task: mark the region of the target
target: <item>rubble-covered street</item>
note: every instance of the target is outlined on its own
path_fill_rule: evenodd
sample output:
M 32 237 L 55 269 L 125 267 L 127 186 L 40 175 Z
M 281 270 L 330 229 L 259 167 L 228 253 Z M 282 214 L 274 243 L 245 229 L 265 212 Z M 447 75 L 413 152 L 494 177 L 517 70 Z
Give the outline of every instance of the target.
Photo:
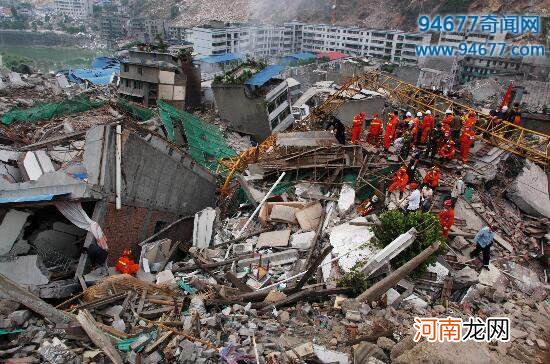
M 547 281 L 550 207 L 547 167 L 493 145 L 478 137 L 465 159 L 432 157 L 420 141 L 408 150 L 397 142 L 385 148 L 381 133 L 372 141 L 348 121 L 341 144 L 337 118 L 331 116 L 332 128 L 308 117 L 260 142 L 233 127 L 233 120 L 221 120 L 220 110 L 182 111 L 173 100 L 159 100 L 148 108 L 117 97 L 116 85 L 70 84 L 63 75 L 21 74 L 0 68 L 0 361 L 8 363 L 137 363 L 411 363 L 415 362 L 510 363 L 548 363 L 550 312 Z M 415 341 L 415 318 L 510 318 L 509 340 L 446 342 Z M 392 109 L 404 114 L 411 106 L 397 102 L 381 89 L 338 95 L 336 85 L 319 89 L 318 105 L 335 100 L 373 102 L 385 124 Z M 490 229 L 490 261 L 485 262 L 480 237 Z M 279 93 L 283 81 L 271 74 L 266 94 Z M 221 84 L 215 92 L 216 97 L 246 86 Z M 469 93 L 487 99 L 480 85 Z M 240 110 L 248 106 L 227 99 L 231 107 Z M 368 109 L 368 123 L 379 114 Z M 266 116 L 262 121 L 271 129 L 273 121 Z M 450 226 L 443 219 L 453 210 Z

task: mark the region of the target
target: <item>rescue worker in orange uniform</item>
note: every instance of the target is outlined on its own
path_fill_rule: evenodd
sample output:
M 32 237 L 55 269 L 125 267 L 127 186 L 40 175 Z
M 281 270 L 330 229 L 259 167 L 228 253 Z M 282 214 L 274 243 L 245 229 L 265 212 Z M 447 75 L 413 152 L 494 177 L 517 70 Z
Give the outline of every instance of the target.
M 360 138 L 362 127 L 363 122 L 361 116 L 357 114 L 354 118 L 352 128 L 352 134 L 351 143 L 353 144 L 357 144 Z
M 397 125 L 399 121 L 397 112 L 393 110 L 393 112 L 388 115 L 390 115 L 390 119 L 387 124 L 385 129 L 383 143 L 386 150 L 391 146 L 391 144 L 395 138 L 395 134 Z
M 442 146 L 439 150 L 439 156 L 444 159 L 448 161 L 450 161 L 454 158 L 456 151 L 455 146 L 455 142 L 452 140 L 448 140 L 447 143 Z
M 438 167 L 436 166 L 431 167 L 426 174 L 423 179 L 423 184 L 430 186 L 434 191 L 439 185 L 440 171 Z
M 449 232 L 451 228 L 454 223 L 454 211 L 452 208 L 452 204 L 451 200 L 446 200 L 444 203 L 444 210 L 439 213 L 439 220 L 443 230 L 443 236 L 448 239 Z
M 137 265 L 131 257 L 131 253 L 132 254 L 131 250 L 124 250 L 123 255 L 120 257 L 115 265 L 116 270 L 124 274 L 134 274 L 138 271 L 139 267 L 139 263 Z
M 463 124 L 464 127 L 467 128 L 472 128 L 475 124 L 477 120 L 476 114 L 474 111 L 470 111 L 468 114 L 468 115 Z
M 378 146 L 379 145 L 380 137 L 382 129 L 382 121 L 379 117 L 379 113 L 375 113 L 369 127 L 369 132 L 367 136 L 366 141 L 371 144 Z
M 451 124 L 454 118 L 453 113 L 450 109 L 447 109 L 445 113 L 446 113 L 446 115 L 442 120 L 441 122 L 442 126 L 442 131 L 443 129 L 445 133 L 446 132 L 448 131 L 450 134 L 451 128 Z
M 421 138 L 420 140 L 421 144 L 426 144 L 427 140 L 428 140 L 428 136 L 431 130 L 433 129 L 434 125 L 434 119 L 432 115 L 430 110 L 426 110 L 426 116 L 423 118 L 421 128 L 422 126 Z
M 396 172 L 392 180 L 392 184 L 388 187 L 388 192 L 391 193 L 396 190 L 399 189 L 400 193 L 400 197 L 401 199 L 406 187 L 409 179 L 406 166 L 401 166 Z
M 464 127 L 462 133 L 460 137 L 460 150 L 461 160 L 463 163 L 467 163 L 468 159 L 469 152 L 474 142 L 475 138 L 475 132 L 472 128 L 466 127 Z

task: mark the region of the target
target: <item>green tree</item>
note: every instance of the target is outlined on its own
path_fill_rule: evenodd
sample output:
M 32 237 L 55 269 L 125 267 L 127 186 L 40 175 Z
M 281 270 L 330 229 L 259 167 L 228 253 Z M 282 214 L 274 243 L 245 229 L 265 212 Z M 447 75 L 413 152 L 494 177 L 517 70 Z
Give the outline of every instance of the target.
M 436 241 L 444 241 L 442 234 L 442 230 L 438 217 L 430 213 L 416 212 L 411 212 L 406 214 L 399 210 L 393 210 L 383 213 L 380 217 L 381 225 L 377 225 L 373 229 L 375 236 L 373 243 L 379 247 L 383 248 L 390 244 L 397 237 L 414 227 L 418 231 L 416 239 L 409 247 L 392 260 L 392 267 L 397 268 L 410 260 Z M 445 254 L 446 250 L 445 246 L 441 245 L 438 251 L 431 256 L 411 273 L 415 276 L 420 275 L 427 271 L 427 267 L 435 263 L 438 255 Z

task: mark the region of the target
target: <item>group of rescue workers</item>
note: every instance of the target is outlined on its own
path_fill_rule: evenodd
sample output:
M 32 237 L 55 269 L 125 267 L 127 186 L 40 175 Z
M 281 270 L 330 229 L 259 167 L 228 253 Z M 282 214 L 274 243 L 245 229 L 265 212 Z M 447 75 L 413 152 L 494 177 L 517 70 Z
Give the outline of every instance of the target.
M 462 116 L 456 114 L 451 110 L 446 110 L 446 116 L 438 123 L 429 109 L 424 113 L 418 112 L 414 118 L 411 112 L 407 112 L 401 120 L 396 111 L 389 113 L 389 119 L 384 128 L 383 122 L 377 113 L 373 115 L 365 141 L 378 147 L 381 143 L 386 150 L 390 148 L 392 144 L 403 159 L 406 159 L 413 146 L 426 145 L 425 155 L 432 158 L 437 157 L 449 161 L 454 159 L 459 146 L 459 160 L 465 164 L 468 160 L 468 156 L 476 135 L 473 127 L 477 120 L 475 111 L 470 111 Z M 351 142 L 356 145 L 360 140 L 362 132 L 362 127 L 365 120 L 365 112 L 354 117 L 352 128 L 352 135 Z
M 385 126 L 378 113 L 374 114 L 364 141 L 378 147 L 382 145 L 387 151 L 393 146 L 395 152 L 405 162 L 412 150 L 412 157 L 408 165 L 404 165 L 396 171 L 389 185 L 387 192 L 399 191 L 399 199 L 403 199 L 403 194 L 408 187 L 410 191 L 406 212 L 421 210 L 426 212 L 431 210 L 433 193 L 439 187 L 440 169 L 435 165 L 430 168 L 421 180 L 417 180 L 416 170 L 422 152 L 425 158 L 439 158 L 443 162 L 451 162 L 456 156 L 460 163 L 467 163 L 470 151 L 476 138 L 474 127 L 477 121 L 477 114 L 471 110 L 460 115 L 448 109 L 441 121 L 436 121 L 430 110 L 416 113 L 416 118 L 408 111 L 401 120 L 397 111 L 392 111 Z M 443 209 L 438 215 L 444 237 L 448 238 L 450 230 L 454 223 L 454 208 L 459 196 L 465 193 L 465 185 L 459 172 L 451 193 L 450 199 L 445 199 Z M 489 251 L 493 237 L 492 227 L 485 227 L 476 236 L 476 249 L 471 253 L 472 257 L 483 251 L 483 267 L 487 269 L 489 261 Z M 520 106 L 516 103 L 511 111 L 505 106 L 498 112 L 491 112 L 489 118 L 496 126 L 504 120 L 519 125 L 521 118 Z M 351 144 L 358 144 L 361 140 L 366 114 L 362 112 L 354 117 L 351 133 Z M 374 196 L 369 200 L 364 201 L 357 209 L 362 216 L 373 211 L 378 201 L 378 197 Z M 336 137 L 340 143 L 345 144 L 344 126 L 334 119 L 331 125 L 336 131 Z M 424 152 L 420 147 L 425 146 Z

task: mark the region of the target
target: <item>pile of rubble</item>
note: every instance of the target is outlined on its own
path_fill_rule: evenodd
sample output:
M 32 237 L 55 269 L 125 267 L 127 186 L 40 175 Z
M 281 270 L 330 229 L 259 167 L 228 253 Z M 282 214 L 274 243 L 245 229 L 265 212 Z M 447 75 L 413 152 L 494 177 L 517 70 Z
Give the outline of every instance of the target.
M 156 116 L 145 121 L 137 120 L 104 93 L 92 88 L 92 98 L 106 103 L 82 112 L 33 123 L 16 122 L 2 129 L 9 144 L 0 149 L 0 203 L 7 207 L 0 210 L 0 358 L 20 362 L 82 362 L 147 363 L 170 362 L 195 363 L 279 363 L 302 362 L 338 363 L 439 362 L 543 362 L 547 352 L 550 311 L 546 273 L 548 234 L 548 177 L 528 162 L 511 173 L 499 173 L 511 163 L 490 145 L 478 156 L 474 150 L 471 164 L 442 163 L 441 183 L 434 193 L 430 214 L 440 211 L 454 184 L 458 169 L 474 182 L 457 201 L 449 240 L 434 242 L 398 267 L 397 259 L 416 244 L 426 227 L 420 225 L 398 233 L 386 247 L 379 246 L 375 232 L 387 211 L 403 209 L 411 191 L 386 193 L 392 174 L 403 163 L 395 154 L 367 144 L 339 145 L 332 133 L 319 130 L 278 134 L 277 142 L 228 182 L 216 203 L 216 177 L 206 155 L 199 160 L 189 138 L 191 123 L 183 124 L 181 136 L 173 131 L 180 127 Z M 508 317 L 511 321 L 510 341 L 442 343 L 415 340 L 415 317 L 446 317 L 468 318 Z M 482 270 L 479 259 L 470 259 L 475 233 L 486 224 L 497 227 L 489 270 Z M 91 246 L 110 244 L 106 264 L 94 264 Z M 249 139 L 227 133 L 227 143 L 239 152 L 251 145 Z M 434 162 L 420 158 L 417 178 L 422 179 Z M 422 274 L 414 270 L 434 255 L 438 259 Z M 484 171 L 487 156 L 494 156 L 495 171 Z M 536 195 L 517 192 L 527 186 L 536 187 Z M 163 220 L 144 220 L 167 212 L 175 212 Z M 205 143 L 219 137 L 204 133 Z M 502 187 L 516 183 L 515 193 Z

